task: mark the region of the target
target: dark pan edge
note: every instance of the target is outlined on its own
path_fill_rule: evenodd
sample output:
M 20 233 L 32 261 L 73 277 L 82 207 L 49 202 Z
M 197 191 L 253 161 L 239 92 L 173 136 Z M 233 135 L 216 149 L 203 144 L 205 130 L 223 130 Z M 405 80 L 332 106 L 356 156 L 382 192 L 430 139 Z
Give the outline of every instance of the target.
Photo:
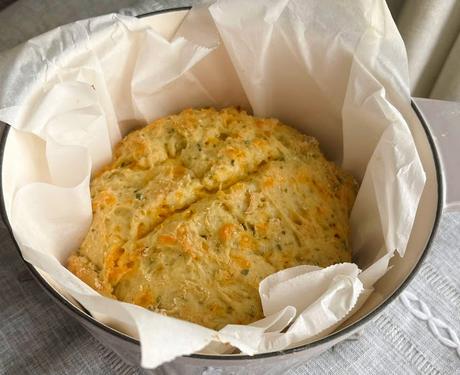
M 438 229 L 443 207 L 444 195 L 443 181 L 439 156 L 435 146 L 434 141 L 424 118 L 415 102 L 411 99 L 411 106 L 419 119 L 423 127 L 430 145 L 436 170 L 436 175 L 438 186 L 438 195 L 437 210 L 435 220 L 432 231 L 422 254 L 417 263 L 400 287 L 374 310 L 356 322 L 349 326 L 323 338 L 314 342 L 294 348 L 281 351 L 258 354 L 252 356 L 246 355 L 238 355 L 232 356 L 193 354 L 182 357 L 190 358 L 212 360 L 228 360 L 232 361 L 239 360 L 252 360 L 279 356 L 298 352 L 321 345 L 350 333 L 359 327 L 361 327 L 374 318 L 404 290 L 416 274 L 428 253 Z M 112 328 L 96 320 L 88 314 L 81 311 L 69 302 L 50 286 L 34 267 L 24 260 L 21 253 L 18 245 L 13 235 L 12 229 L 8 220 L 3 195 L 3 161 L 6 142 L 10 127 L 6 125 L 1 138 L 0 145 L 0 215 L 9 233 L 17 251 L 37 281 L 54 300 L 62 304 L 70 314 L 76 314 L 77 318 L 81 318 L 103 330 L 133 344 L 140 345 L 139 341 Z M 165 9 L 144 14 L 138 16 L 139 18 L 171 12 L 187 10 L 192 7 L 179 7 L 181 8 Z

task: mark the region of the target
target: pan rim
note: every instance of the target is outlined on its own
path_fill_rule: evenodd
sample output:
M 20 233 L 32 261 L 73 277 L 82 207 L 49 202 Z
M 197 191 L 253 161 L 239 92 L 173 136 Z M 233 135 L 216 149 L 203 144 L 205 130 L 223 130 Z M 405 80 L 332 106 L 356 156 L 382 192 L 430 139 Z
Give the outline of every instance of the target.
M 215 361 L 230 361 L 253 360 L 276 357 L 297 353 L 326 343 L 347 335 L 368 323 L 382 312 L 407 286 L 418 272 L 420 267 L 430 250 L 433 240 L 437 233 L 443 208 L 444 196 L 444 186 L 440 159 L 433 138 L 426 121 L 416 103 L 411 98 L 411 105 L 425 132 L 432 154 L 436 172 L 438 200 L 435 219 L 432 230 L 422 254 L 413 268 L 401 285 L 376 308 L 360 319 L 349 326 L 342 329 L 316 341 L 286 350 L 251 355 L 217 355 L 195 354 L 181 356 L 187 358 Z M 83 319 L 88 323 L 97 327 L 104 331 L 132 344 L 139 346 L 140 342 L 136 339 L 110 327 L 98 321 L 90 315 L 79 309 L 68 301 L 53 288 L 34 267 L 25 260 L 14 237 L 6 212 L 3 190 L 3 165 L 5 148 L 10 128 L 6 123 L 0 142 L 0 215 L 6 227 L 19 255 L 37 281 L 54 300 L 59 303 L 74 317 Z M 181 7 L 160 10 L 137 16 L 140 18 L 172 12 L 177 12 L 191 9 L 191 7 Z

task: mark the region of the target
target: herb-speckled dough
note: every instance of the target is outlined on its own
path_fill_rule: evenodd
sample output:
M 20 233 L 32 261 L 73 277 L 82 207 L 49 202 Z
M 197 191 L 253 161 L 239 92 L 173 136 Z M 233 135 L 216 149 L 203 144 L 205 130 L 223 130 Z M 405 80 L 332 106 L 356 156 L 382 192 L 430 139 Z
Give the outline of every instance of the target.
M 104 295 L 143 306 L 149 309 L 218 330 L 227 324 L 247 324 L 263 317 L 258 290 L 259 282 L 268 275 L 282 269 L 303 264 L 324 266 L 352 260 L 349 244 L 349 214 L 356 195 L 357 185 L 353 178 L 324 158 L 315 139 L 304 135 L 274 119 L 255 118 L 233 107 L 219 111 L 212 109 L 188 109 L 179 114 L 163 118 L 125 137 L 116 149 L 112 163 L 102 170 L 91 182 L 93 217 L 92 225 L 80 248 L 68 259 L 68 268 L 82 280 Z

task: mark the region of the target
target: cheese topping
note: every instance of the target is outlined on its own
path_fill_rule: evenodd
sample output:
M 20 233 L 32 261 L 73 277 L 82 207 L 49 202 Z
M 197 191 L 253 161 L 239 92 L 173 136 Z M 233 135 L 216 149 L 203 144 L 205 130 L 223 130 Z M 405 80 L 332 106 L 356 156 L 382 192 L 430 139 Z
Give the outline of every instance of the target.
M 212 109 L 188 109 L 179 114 L 163 118 L 142 129 L 130 134 L 117 146 L 112 163 L 102 170 L 91 182 L 93 223 L 80 249 L 68 259 L 68 268 L 82 280 L 104 295 L 143 306 L 149 309 L 218 330 L 227 324 L 247 324 L 263 317 L 258 290 L 259 282 L 268 275 L 283 269 L 303 264 L 325 266 L 351 260 L 349 238 L 349 214 L 356 195 L 357 185 L 353 178 L 324 158 L 315 139 L 304 135 L 274 119 L 255 118 L 233 107 L 219 111 Z

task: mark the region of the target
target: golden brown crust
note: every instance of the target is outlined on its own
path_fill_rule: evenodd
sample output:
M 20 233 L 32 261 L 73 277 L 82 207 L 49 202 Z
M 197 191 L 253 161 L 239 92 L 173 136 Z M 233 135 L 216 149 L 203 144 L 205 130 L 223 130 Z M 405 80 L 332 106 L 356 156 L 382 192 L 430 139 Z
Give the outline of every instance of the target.
M 229 323 L 247 324 L 262 317 L 257 285 L 263 278 L 276 271 L 301 264 L 328 265 L 351 260 L 348 218 L 358 188 L 353 178 L 324 158 L 315 139 L 301 134 L 276 120 L 255 118 L 233 108 L 220 111 L 212 109 L 186 110 L 178 115 L 163 118 L 144 128 L 128 135 L 116 148 L 113 162 L 92 180 L 93 224 L 78 252 L 69 258 L 68 266 L 71 271 L 102 294 L 209 327 L 219 329 Z

